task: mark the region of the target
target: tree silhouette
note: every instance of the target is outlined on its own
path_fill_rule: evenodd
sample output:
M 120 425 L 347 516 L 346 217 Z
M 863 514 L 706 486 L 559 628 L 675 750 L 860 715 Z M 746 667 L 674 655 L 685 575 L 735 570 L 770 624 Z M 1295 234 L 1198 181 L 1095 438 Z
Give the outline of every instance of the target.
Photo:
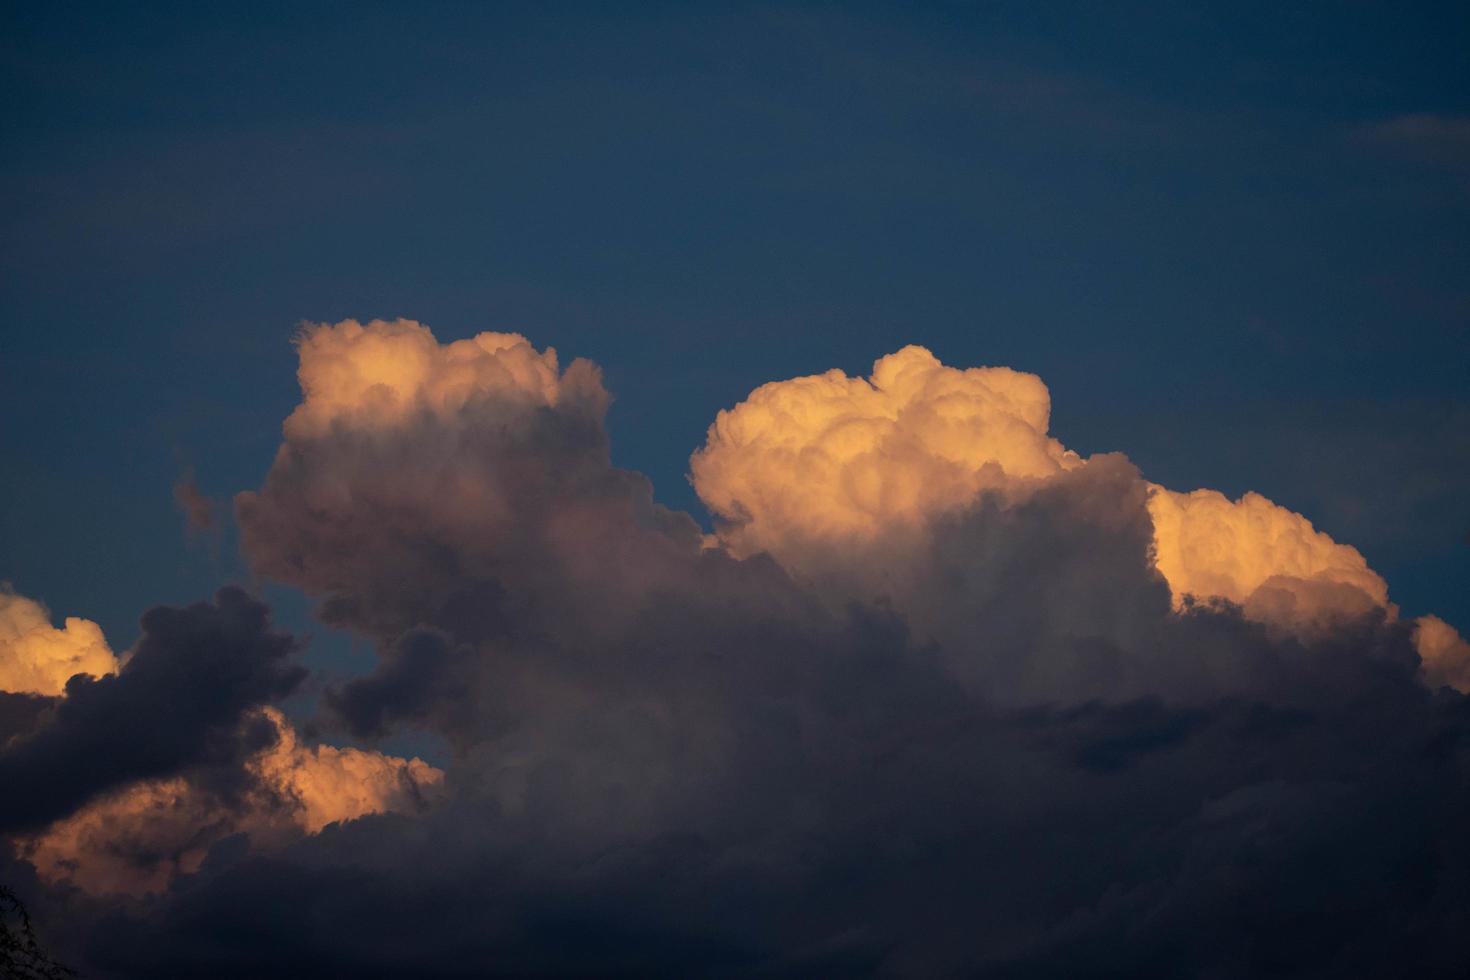
M 76 972 L 51 958 L 40 946 L 36 938 L 25 906 L 9 888 L 0 884 L 0 980 L 61 980 L 77 976 Z

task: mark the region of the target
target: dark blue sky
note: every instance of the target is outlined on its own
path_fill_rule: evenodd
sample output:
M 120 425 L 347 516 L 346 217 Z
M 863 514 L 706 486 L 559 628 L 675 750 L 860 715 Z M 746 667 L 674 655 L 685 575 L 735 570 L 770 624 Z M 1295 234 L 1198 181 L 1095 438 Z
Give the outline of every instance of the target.
M 712 417 L 762 382 L 837 367 L 865 374 L 875 357 L 914 341 L 955 365 L 1003 364 L 1039 373 L 1053 389 L 1055 435 L 1078 451 L 1124 450 L 1151 478 L 1177 489 L 1258 490 L 1363 551 L 1409 615 L 1431 611 L 1470 626 L 1470 5 L 1342 3 L 1299 8 L 1230 4 L 742 7 L 609 5 L 181 6 L 5 4 L 0 29 L 0 461 L 0 576 L 61 614 L 96 618 L 121 650 L 146 606 L 193 599 L 244 573 L 230 538 L 188 542 L 169 488 L 186 462 L 217 499 L 260 484 L 296 395 L 291 336 L 301 320 L 411 316 L 449 339 L 498 328 L 600 363 L 617 398 L 611 417 L 615 460 L 652 476 L 660 500 L 704 516 L 683 474 Z M 293 626 L 304 622 L 302 601 L 275 595 Z

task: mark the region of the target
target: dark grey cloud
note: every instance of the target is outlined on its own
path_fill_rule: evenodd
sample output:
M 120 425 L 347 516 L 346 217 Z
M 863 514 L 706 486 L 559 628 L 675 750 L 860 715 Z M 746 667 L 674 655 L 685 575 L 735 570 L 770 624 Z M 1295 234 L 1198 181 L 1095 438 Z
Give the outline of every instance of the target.
M 267 607 L 236 587 L 221 588 L 213 602 L 200 602 L 184 608 L 156 607 L 141 617 L 142 636 L 118 675 L 99 678 L 76 675 L 43 723 L 27 735 L 7 743 L 0 753 L 0 785 L 6 786 L 8 799 L 0 818 L 0 829 L 12 832 L 34 830 L 77 809 L 98 794 L 140 780 L 174 775 L 191 768 L 235 769 L 244 757 L 274 740 L 275 729 L 267 722 L 249 717 L 249 709 L 289 695 L 304 678 L 305 670 L 288 659 L 297 646 L 289 636 L 271 632 Z
M 198 940 L 241 927 L 289 961 L 364 975 L 948 975 L 1015 976 L 1339 975 L 1357 970 L 1451 974 L 1465 959 L 1455 940 L 1470 874 L 1455 826 L 1466 814 L 1470 713 L 1462 696 L 1422 688 L 1407 626 L 1377 613 L 1307 637 L 1272 630 L 1225 602 L 1172 612 L 1167 587 L 1150 565 L 1146 485 L 1123 457 L 1100 457 L 1021 500 L 990 493 L 943 522 L 918 550 L 874 548 L 863 560 L 889 563 L 807 587 L 763 557 L 741 562 L 695 546 L 676 521 L 655 522 L 641 481 L 613 470 L 604 453 L 573 455 L 580 479 L 551 478 L 569 443 L 551 439 L 543 470 L 515 465 L 494 442 L 466 446 L 452 473 L 492 482 L 501 498 L 522 500 L 513 528 L 464 518 L 458 534 L 435 541 L 414 528 L 442 520 L 449 476 L 425 476 L 407 507 L 371 508 L 368 478 L 389 460 L 402 471 L 435 436 L 426 422 L 352 447 L 351 463 L 293 457 L 293 480 L 348 479 L 347 511 L 309 516 L 292 511 L 307 491 L 269 501 L 296 520 L 349 528 L 353 547 L 398 561 L 343 563 L 337 580 L 297 572 L 339 560 L 336 551 L 302 555 L 290 574 L 350 622 L 383 638 L 379 670 L 330 693 L 327 704 L 358 735 L 427 727 L 454 745 L 451 799 L 420 822 L 365 820 L 304 842 L 283 858 L 221 864 L 187 882 L 190 897 L 159 917 L 127 918 L 126 969 L 228 974 L 269 969 L 278 956 Z M 307 917 L 264 911 L 276 888 L 303 896 Z M 357 613 L 391 594 L 401 631 Z M 376 923 L 366 945 L 345 940 L 363 915 Z M 568 513 L 580 517 L 574 538 L 557 537 Z
M 350 681 L 340 689 L 328 689 L 325 701 L 354 734 L 363 737 L 382 736 L 393 725 L 423 723 L 431 712 L 451 712 L 462 715 L 475 709 L 463 675 L 473 672 L 480 655 L 471 647 L 457 645 L 442 632 L 426 628 L 416 628 L 399 637 L 385 652 L 382 667 L 370 676 Z M 460 729 L 464 721 L 449 724 L 450 729 Z
M 21 737 L 32 732 L 49 711 L 54 707 L 58 699 L 35 694 L 0 691 L 0 748 L 4 747 L 11 739 Z
M 809 682 L 777 693 L 735 683 L 722 698 L 640 698 L 642 716 L 615 690 L 563 727 L 520 777 L 521 797 L 497 796 L 493 784 L 510 751 L 466 759 L 456 799 L 419 821 L 378 817 L 331 830 L 278 857 L 237 860 L 221 854 L 159 906 L 113 909 L 89 936 L 95 962 L 123 974 L 250 976 L 283 968 L 362 975 L 898 975 L 905 976 L 1452 975 L 1463 967 L 1465 770 L 1470 760 L 1470 722 L 1463 697 L 1427 695 L 1405 671 L 1353 686 L 1349 697 L 1298 692 L 1283 703 L 1252 701 L 1094 703 L 1016 713 L 991 711 L 933 671 L 890 625 L 855 622 L 820 649 L 768 645 L 769 654 L 800 662 Z M 676 777 L 666 783 L 637 775 L 666 766 Z M 687 716 L 660 729 L 654 708 Z

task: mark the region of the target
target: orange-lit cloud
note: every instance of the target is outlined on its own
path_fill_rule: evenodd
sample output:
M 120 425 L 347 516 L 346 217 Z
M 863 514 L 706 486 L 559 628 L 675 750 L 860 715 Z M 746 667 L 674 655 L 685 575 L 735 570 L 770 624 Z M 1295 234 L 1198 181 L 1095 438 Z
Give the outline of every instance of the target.
M 39 834 L 15 841 L 19 854 L 33 865 L 43 880 L 54 883 L 68 882 L 90 893 L 142 895 L 163 890 L 176 875 L 197 871 L 212 844 L 236 831 L 236 814 L 210 800 L 183 777 L 136 784 L 97 800 Z
M 381 812 L 411 812 L 442 786 L 444 772 L 417 758 L 403 759 L 378 752 L 324 745 L 306 746 L 300 743 L 293 728 L 276 708 L 262 709 L 278 731 L 277 743 L 248 763 L 270 790 L 287 802 L 294 821 L 308 833 L 316 833 L 329 824 Z
M 734 408 L 720 412 L 709 431 L 707 444 L 690 459 L 693 482 L 702 500 L 724 523 L 720 536 L 737 556 L 764 551 L 796 566 L 804 543 L 869 538 L 891 526 L 918 522 L 932 514 L 968 503 L 978 491 L 1018 478 L 1047 478 L 1080 462 L 1047 434 L 1051 404 L 1047 388 L 1036 376 L 1003 368 L 954 369 L 941 364 L 927 349 L 912 345 L 876 361 L 871 379 L 850 378 L 841 371 L 765 384 Z
M 78 673 L 98 677 L 117 673 L 118 660 L 107 643 L 97 623 L 77 617 L 67 617 L 61 630 L 52 625 L 49 612 L 41 603 L 0 588 L 0 691 L 54 696 L 62 693 L 69 678 Z
M 1168 582 L 1178 604 L 1186 597 L 1222 598 L 1241 605 L 1251 618 L 1305 627 L 1333 614 L 1352 615 L 1389 604 L 1387 586 L 1356 549 L 1339 543 L 1313 527 L 1308 519 L 1252 492 L 1233 502 L 1214 490 L 1179 493 L 1155 486 L 1148 502 L 1153 523 L 1157 567 Z
M 88 891 L 140 894 L 162 890 L 175 875 L 196 871 L 211 845 L 229 834 L 247 832 L 256 846 L 274 846 L 305 834 L 315 834 L 328 824 L 382 812 L 413 812 L 441 788 L 444 773 L 417 758 L 401 759 L 373 751 L 301 744 L 292 726 L 276 708 L 262 707 L 257 712 L 275 730 L 275 742 L 246 761 L 253 785 L 244 800 L 223 801 L 185 777 L 145 780 L 100 797 L 42 831 L 16 840 L 20 852 L 47 881 L 68 881 Z M 98 676 L 117 673 L 119 665 L 97 623 L 72 617 L 60 631 L 51 626 L 46 609 L 32 599 L 0 592 L 0 692 L 65 696 L 65 681 L 77 672 Z
M 1421 659 L 1421 672 L 1430 687 L 1448 686 L 1470 695 L 1470 645 L 1455 628 L 1436 616 L 1426 615 L 1415 620 L 1415 645 Z
M 575 367 L 565 379 L 559 371 L 555 350 L 537 351 L 519 334 L 484 332 L 473 338 L 440 345 L 426 326 L 410 320 L 360 322 L 348 319 L 334 325 L 318 324 L 305 327 L 297 341 L 300 363 L 298 375 L 304 398 L 283 425 L 288 440 L 324 435 L 334 423 L 343 422 L 367 429 L 406 420 L 421 412 L 442 418 L 452 415 L 470 399 L 491 392 L 503 397 L 511 397 L 527 406 L 552 406 L 559 400 L 564 385 L 582 383 L 591 366 Z
M 18 850 L 48 882 L 68 882 L 89 892 L 140 895 L 163 890 L 176 875 L 196 872 L 211 846 L 228 835 L 245 833 L 255 849 L 272 849 L 336 823 L 384 812 L 416 812 L 442 788 L 444 773 L 417 758 L 403 759 L 360 749 L 302 745 L 290 723 L 273 707 L 261 711 L 277 731 L 277 742 L 246 763 L 258 781 L 243 799 L 224 801 L 185 777 L 140 782 L 98 799 L 40 833 L 17 840 Z
M 625 586 L 656 572 L 651 557 L 662 548 L 697 550 L 700 535 L 694 521 L 656 506 L 647 478 L 613 468 L 603 420 L 610 399 L 595 365 L 579 358 L 561 370 L 555 350 L 537 351 L 519 335 L 495 333 L 441 345 L 427 328 L 410 320 L 309 326 L 298 338 L 302 400 L 283 425 L 284 438 L 263 487 L 234 498 L 242 549 L 255 571 L 329 600 L 328 619 L 389 639 L 426 619 L 426 604 L 441 608 L 451 594 L 481 591 L 448 604 L 462 611 L 486 607 L 484 589 L 495 591 L 507 576 L 561 590 L 563 574 L 572 568 L 601 585 L 610 562 L 621 564 Z M 636 510 L 633 536 L 600 537 L 605 529 Z M 624 603 L 612 600 L 592 617 L 601 629 Z
M 766 551 L 797 575 L 810 573 L 853 559 L 864 547 L 971 504 L 979 493 L 990 489 L 1017 499 L 1084 462 L 1048 434 L 1050 396 L 1037 376 L 1000 368 L 957 369 L 942 365 L 927 349 L 911 346 L 876 361 L 871 379 L 850 378 L 840 371 L 764 384 L 736 407 L 719 413 L 704 447 L 691 457 L 692 482 L 704 503 L 721 519 L 720 539 L 737 556 Z M 1152 485 L 1147 507 L 1154 526 L 1155 565 L 1181 607 L 1188 595 L 1201 600 L 1224 599 L 1242 606 L 1249 617 L 1301 630 L 1330 617 L 1390 607 L 1386 585 L 1356 550 L 1315 529 L 1307 519 L 1252 492 L 1233 502 L 1213 490 L 1178 493 Z

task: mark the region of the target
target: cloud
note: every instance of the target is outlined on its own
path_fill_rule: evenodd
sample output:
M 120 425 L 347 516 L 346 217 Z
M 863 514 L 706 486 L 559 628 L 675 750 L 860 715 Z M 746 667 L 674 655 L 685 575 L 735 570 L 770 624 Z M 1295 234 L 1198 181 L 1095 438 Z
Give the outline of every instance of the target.
M 277 729 L 276 743 L 247 763 L 271 794 L 288 802 L 294 820 L 309 833 L 317 833 L 330 824 L 381 812 L 411 812 L 422 807 L 443 783 L 444 772 L 418 758 L 402 759 L 378 752 L 324 745 L 302 746 L 295 732 L 278 710 L 266 707 L 261 711 Z
M 528 410 L 555 406 L 562 397 L 564 384 L 554 351 L 538 352 L 519 334 L 483 332 L 474 338 L 441 346 L 428 329 L 413 321 L 373 321 L 365 326 L 349 319 L 333 326 L 319 325 L 304 328 L 297 341 L 301 367 L 297 375 L 305 398 L 283 425 L 288 439 L 307 439 L 327 433 L 335 423 L 365 428 L 388 427 L 422 413 L 441 419 L 452 418 L 469 401 L 493 393 L 501 401 Z M 564 383 L 568 397 L 602 397 L 585 361 Z
M 767 551 L 795 574 L 824 579 L 850 577 L 852 554 L 867 550 L 890 566 L 897 552 L 913 552 L 913 545 L 895 543 L 906 535 L 925 536 L 935 521 L 962 512 L 985 494 L 1019 502 L 1086 464 L 1048 434 L 1050 393 L 1038 377 L 1001 368 L 957 369 L 945 366 L 924 348 L 911 346 L 876 361 L 871 379 L 849 378 L 840 371 L 763 385 L 733 409 L 720 412 L 702 449 L 691 457 L 692 482 L 704 503 L 721 519 L 720 538 L 737 556 Z M 1356 550 L 1316 531 L 1308 520 L 1252 492 L 1233 502 L 1210 489 L 1183 494 L 1150 484 L 1148 509 L 1153 528 L 1154 565 L 1170 586 L 1177 606 L 1190 597 L 1242 604 L 1250 617 L 1303 629 L 1330 615 L 1360 615 L 1388 604 L 1386 585 Z M 893 589 L 890 581 L 864 583 L 868 589 Z
M 96 678 L 116 674 L 118 663 L 96 622 L 69 616 L 60 630 L 52 627 L 49 612 L 39 603 L 0 587 L 0 691 L 53 696 L 61 693 L 72 676 L 79 674 Z
M 214 501 L 200 492 L 195 482 L 193 469 L 186 469 L 173 486 L 173 496 L 176 504 L 184 515 L 187 529 L 191 532 L 199 532 L 213 529 L 217 524 L 214 509 Z
M 1470 694 L 1470 644 L 1463 639 L 1455 628 L 1436 616 L 1426 615 L 1415 620 L 1415 647 L 1422 661 L 1422 671 L 1426 681 L 1432 686 L 1446 685 L 1464 694 Z
M 94 894 L 147 895 L 165 890 L 178 876 L 198 873 L 211 848 L 234 835 L 247 835 L 254 851 L 270 851 L 336 823 L 384 812 L 418 812 L 441 790 L 444 773 L 417 758 L 406 760 L 360 749 L 301 745 L 294 730 L 277 709 L 264 707 L 258 716 L 275 729 L 275 742 L 244 762 L 255 783 L 236 799 L 222 799 L 207 783 L 182 777 L 141 781 L 100 797 L 41 832 L 18 840 L 19 852 L 47 882 L 72 884 Z
M 0 691 L 0 750 L 12 739 L 23 736 L 32 731 L 54 706 L 58 699 L 32 694 Z
M 1019 480 L 1047 478 L 1081 462 L 1048 435 L 1050 394 L 1038 377 L 1004 368 L 948 369 L 923 347 L 910 346 L 876 361 L 871 379 L 849 378 L 840 371 L 762 385 L 735 408 L 719 412 L 705 447 L 691 458 L 692 480 L 704 504 L 725 521 L 720 537 L 740 557 L 765 550 L 788 564 L 799 564 L 796 554 L 806 541 L 869 537 L 892 525 L 920 521 L 932 513 L 967 504 L 979 491 Z
M 70 883 L 91 892 L 141 895 L 162 890 L 178 875 L 196 873 L 211 847 L 232 835 L 247 834 L 255 848 L 277 847 L 333 823 L 377 813 L 416 811 L 441 789 L 444 773 L 418 759 L 402 759 L 363 749 L 303 744 L 278 708 L 257 705 L 290 692 L 302 671 L 281 661 L 295 647 L 288 637 L 269 633 L 264 606 L 234 589 L 222 591 L 213 605 L 199 604 L 184 610 L 155 609 L 144 617 L 144 636 L 125 665 L 99 689 L 82 678 L 51 698 L 23 691 L 0 692 L 0 768 L 11 790 L 5 827 L 18 835 L 19 852 L 47 881 Z M 86 635 L 87 649 L 109 649 L 95 623 L 51 631 L 41 606 L 11 594 L 7 622 L 30 627 L 15 646 L 16 668 L 10 676 L 25 679 L 56 662 L 54 647 L 78 631 Z M 57 635 L 36 643 L 40 629 Z
M 141 638 L 118 674 L 99 678 L 77 675 L 67 683 L 64 696 L 39 729 L 8 743 L 0 753 L 0 781 L 11 789 L 9 802 L 0 815 L 0 832 L 34 830 L 73 811 L 95 796 L 139 779 L 165 778 L 192 767 L 228 767 L 268 742 L 275 734 L 251 716 L 250 708 L 288 695 L 301 682 L 305 671 L 288 661 L 295 641 L 270 630 L 267 608 L 237 588 L 225 588 L 209 603 L 198 603 L 183 609 L 157 607 L 143 615 Z
M 487 334 L 441 347 L 420 323 L 345 323 L 308 327 L 298 342 L 304 399 L 283 426 L 285 438 L 261 490 L 238 494 L 235 503 L 243 550 L 256 571 L 322 598 L 325 620 L 388 638 L 419 624 L 475 620 L 479 630 L 493 630 L 530 610 L 505 606 L 504 580 L 513 578 L 539 594 L 562 589 L 568 576 L 599 580 L 631 550 L 646 552 L 627 571 L 653 570 L 656 552 L 697 548 L 700 536 L 694 521 L 655 505 L 646 478 L 611 467 L 603 418 L 609 399 L 594 365 L 579 359 L 560 372 L 554 351 L 539 353 L 517 335 Z M 611 526 L 624 536 L 599 538 Z
M 1048 434 L 1049 393 L 1038 378 L 1003 369 L 953 370 L 917 347 L 880 360 L 870 381 L 833 373 L 764 386 L 720 417 L 691 465 L 696 488 L 721 520 L 715 538 L 655 503 L 648 480 L 613 466 L 598 371 L 500 333 L 442 346 L 420 323 L 309 326 L 299 342 L 303 395 L 261 488 L 235 498 L 244 552 L 255 572 L 313 595 L 322 619 L 366 636 L 380 658 L 372 673 L 326 687 L 316 725 L 367 737 L 430 732 L 449 746 L 444 773 L 359 749 L 304 749 L 262 697 L 238 699 L 231 732 L 260 731 L 219 765 L 192 753 L 123 780 L 91 780 L 81 811 L 23 834 L 15 867 L 45 867 L 38 896 L 77 939 L 77 960 L 110 975 L 627 975 L 923 976 L 1460 974 L 1465 964 L 1470 698 L 1433 680 L 1461 654 L 1445 627 L 1402 621 L 1362 556 L 1263 498 L 1170 493 L 1117 453 L 1079 459 Z M 73 682 L 58 703 L 16 703 L 14 724 L 88 743 L 62 713 L 97 682 Z M 142 902 L 112 895 L 111 849 L 157 871 Z M 99 875 L 91 894 L 67 890 L 70 854 L 86 855 Z M 37 733 L 6 744 L 0 761 L 34 749 Z M 214 671 L 189 680 L 208 693 Z
M 474 662 L 479 656 L 474 649 L 457 646 L 451 638 L 436 630 L 418 627 L 403 634 L 385 651 L 381 668 L 369 677 L 355 679 L 339 689 L 327 690 L 326 702 L 357 736 L 380 736 L 396 725 L 424 723 L 431 713 L 473 713 L 476 709 L 473 696 Z M 455 729 L 467 726 L 467 721 L 455 721 L 448 726 Z
M 1309 520 L 1252 492 L 1233 502 L 1214 490 L 1198 490 L 1186 494 L 1155 487 L 1148 504 L 1154 526 L 1155 564 L 1168 581 L 1178 603 L 1187 597 L 1222 598 L 1243 606 L 1252 618 L 1306 627 L 1322 616 L 1360 614 L 1375 606 L 1388 607 L 1387 586 L 1355 548 L 1337 543 L 1314 528 Z
M 176 875 L 197 872 L 211 846 L 228 835 L 234 824 L 235 812 L 181 777 L 133 783 L 95 799 L 39 833 L 16 840 L 18 855 L 33 865 L 43 882 L 73 885 L 92 893 L 141 895 L 164 890 Z

